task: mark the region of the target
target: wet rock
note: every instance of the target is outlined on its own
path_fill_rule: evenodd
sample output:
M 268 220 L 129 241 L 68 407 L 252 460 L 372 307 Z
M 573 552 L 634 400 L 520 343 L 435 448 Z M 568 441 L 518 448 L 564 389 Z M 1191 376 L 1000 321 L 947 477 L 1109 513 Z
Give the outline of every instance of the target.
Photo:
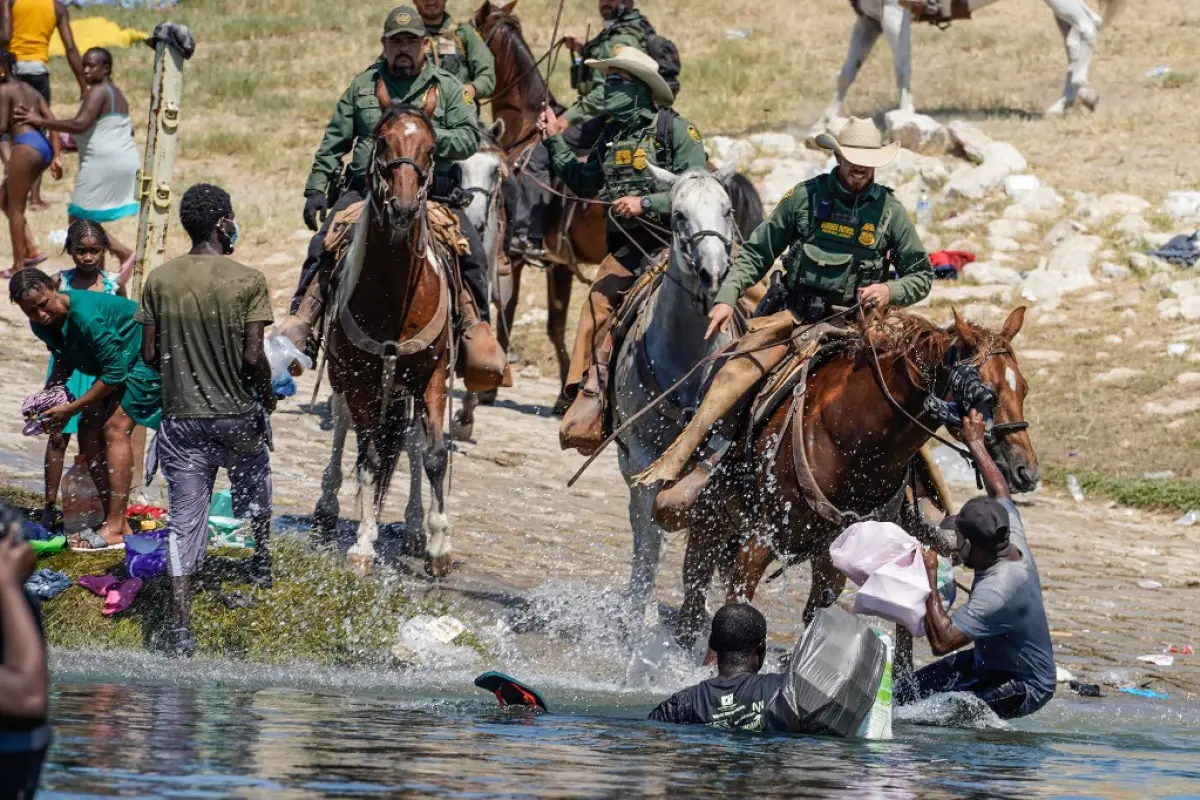
M 1184 398 L 1161 403 L 1157 402 L 1149 402 L 1143 405 L 1144 413 L 1157 416 L 1178 416 L 1192 413 L 1200 409 L 1200 398 Z
M 1019 285 L 1022 280 L 1020 273 L 1014 269 L 989 262 L 974 262 L 966 266 L 962 274 L 962 280 L 967 283 L 981 285 L 1005 285 L 1012 286 Z
M 1112 383 L 1123 382 L 1142 374 L 1142 370 L 1126 367 L 1117 367 L 1093 376 L 1093 381 L 1104 383 Z
M 1150 208 L 1150 203 L 1143 198 L 1134 195 L 1114 193 L 1098 197 L 1088 194 L 1081 194 L 1077 196 L 1076 213 L 1087 223 L 1094 224 L 1105 221 L 1111 217 L 1137 214 L 1141 214 Z
M 1090 271 L 1093 256 L 1103 243 L 1100 237 L 1078 234 L 1060 242 L 1038 268 L 1027 274 L 1022 286 L 1021 296 L 1027 300 L 1053 308 L 1059 303 L 1063 295 L 1096 285 Z
M 794 153 L 799 147 L 795 137 L 789 134 L 780 132 L 764 132 L 750 135 L 747 140 L 765 154 L 786 155 Z
M 1053 247 L 1070 237 L 1087 232 L 1087 227 L 1075 220 L 1063 220 L 1052 227 L 1043 240 L 1043 244 L 1048 247 Z
M 1116 281 L 1123 280 L 1131 276 L 1131 270 L 1127 267 L 1109 262 L 1100 265 L 1099 272 L 1102 278 L 1111 281 Z
M 954 146 L 961 151 L 969 159 L 977 163 L 982 163 L 985 159 L 985 149 L 992 141 L 983 131 L 974 125 L 963 120 L 953 120 L 946 127 Z
M 886 113 L 884 117 L 884 132 L 889 141 L 899 141 L 902 147 L 919 153 L 942 154 L 949 148 L 951 141 L 950 134 L 944 126 L 931 117 L 902 109 L 896 109 Z

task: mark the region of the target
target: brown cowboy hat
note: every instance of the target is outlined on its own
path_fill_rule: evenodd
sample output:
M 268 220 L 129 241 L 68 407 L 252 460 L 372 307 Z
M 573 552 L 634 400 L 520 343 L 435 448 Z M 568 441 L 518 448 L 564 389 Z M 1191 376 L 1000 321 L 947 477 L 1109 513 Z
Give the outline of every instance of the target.
M 876 168 L 885 166 L 894 160 L 900 147 L 899 141 L 883 146 L 881 133 L 870 119 L 850 117 L 835 139 L 829 132 L 819 134 L 814 141 L 823 149 L 831 150 L 853 165 L 870 168 Z
M 664 78 L 659 74 L 657 62 L 650 56 L 637 48 L 630 46 L 618 46 L 610 59 L 586 59 L 585 65 L 607 75 L 612 69 L 619 69 L 628 73 L 649 87 L 654 101 L 657 105 L 668 106 L 674 102 L 674 95 Z

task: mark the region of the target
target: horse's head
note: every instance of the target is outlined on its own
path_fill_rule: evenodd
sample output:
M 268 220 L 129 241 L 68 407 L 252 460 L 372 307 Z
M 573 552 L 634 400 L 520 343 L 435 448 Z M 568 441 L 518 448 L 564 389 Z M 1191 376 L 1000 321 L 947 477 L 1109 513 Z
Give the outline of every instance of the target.
M 714 173 L 701 170 L 690 171 L 678 176 L 651 164 L 650 169 L 656 181 L 671 188 L 672 269 L 678 270 L 681 281 L 706 313 L 711 310 L 718 290 L 730 267 L 737 234 L 732 205 L 725 183 L 730 174 L 719 170 Z
M 506 4 L 493 4 L 489 0 L 485 0 L 474 16 L 473 24 L 485 42 L 489 41 L 496 27 L 501 24 L 506 23 L 514 25 L 519 33 L 520 29 L 519 23 L 512 12 L 518 1 L 516 0 Z
M 460 163 L 462 171 L 462 188 L 471 194 L 471 204 L 464 210 L 471 223 L 482 235 L 488 223 L 493 200 L 497 195 L 506 172 L 506 166 L 502 152 L 493 148 L 487 148 L 479 151 Z
M 434 157 L 436 139 L 431 116 L 438 104 L 438 90 L 434 87 L 427 92 L 421 107 L 393 104 L 384 85 L 381 81 L 376 91 L 384 112 L 374 131 L 374 143 L 369 172 L 369 188 L 373 209 L 380 220 L 398 231 L 411 228 L 427 198 L 433 177 Z
M 976 368 L 981 380 L 993 393 L 995 398 L 994 419 L 988 443 L 988 449 L 1014 491 L 1025 492 L 1035 489 L 1040 477 L 1037 457 L 1027 430 L 1023 405 L 1028 387 L 1022 375 L 1011 345 L 1023 323 L 1025 308 L 1021 307 L 1010 313 L 999 334 L 965 322 L 954 310 L 954 330 L 956 340 L 947 357 L 947 363 Z

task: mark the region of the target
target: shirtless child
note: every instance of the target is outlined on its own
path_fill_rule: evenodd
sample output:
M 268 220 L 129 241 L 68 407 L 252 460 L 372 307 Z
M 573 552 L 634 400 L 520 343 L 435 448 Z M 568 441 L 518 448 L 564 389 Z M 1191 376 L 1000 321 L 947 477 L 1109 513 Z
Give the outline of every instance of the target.
M 24 267 L 35 265 L 46 259 L 46 255 L 37 249 L 25 217 L 26 200 L 32 185 L 47 168 L 56 180 L 62 178 L 62 168 L 59 158 L 59 141 L 57 135 L 48 139 L 41 130 L 28 125 L 16 123 L 12 113 L 20 105 L 37 108 L 45 118 L 51 118 L 52 114 L 44 99 L 33 87 L 13 77 L 15 60 L 12 52 L 0 51 L 0 133 L 10 134 L 12 138 L 11 152 L 6 163 L 6 176 L 0 187 L 0 210 L 8 217 L 13 256 L 13 267 L 0 273 L 0 278 L 6 279 Z

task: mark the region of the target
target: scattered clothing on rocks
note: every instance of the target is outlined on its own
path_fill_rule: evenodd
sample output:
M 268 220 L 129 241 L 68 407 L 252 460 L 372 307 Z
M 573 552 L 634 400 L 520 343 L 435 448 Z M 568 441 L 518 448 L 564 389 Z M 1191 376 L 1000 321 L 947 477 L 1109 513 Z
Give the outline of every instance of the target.
M 25 583 L 25 590 L 44 601 L 51 600 L 71 585 L 71 578 L 64 572 L 58 571 L 47 568 L 42 568 L 34 572 Z
M 1164 246 L 1157 250 L 1149 251 L 1150 255 L 1180 266 L 1187 268 L 1193 267 L 1200 258 L 1200 230 L 1190 234 L 1182 234 L 1172 237 Z
M 976 260 L 975 254 L 968 251 L 952 251 L 943 250 L 930 253 L 929 258 L 934 271 L 934 277 L 941 279 L 956 279 L 961 273 L 966 265 Z

